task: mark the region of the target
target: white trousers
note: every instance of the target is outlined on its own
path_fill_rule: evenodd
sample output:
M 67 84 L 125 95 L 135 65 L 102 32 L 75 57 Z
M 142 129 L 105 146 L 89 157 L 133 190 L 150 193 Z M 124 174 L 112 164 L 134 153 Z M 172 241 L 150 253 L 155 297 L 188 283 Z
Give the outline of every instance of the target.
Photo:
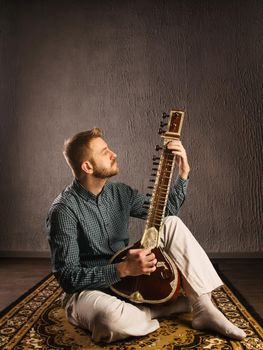
M 136 305 L 123 301 L 116 297 L 97 290 L 86 290 L 79 293 L 72 294 L 65 307 L 67 317 L 70 323 L 90 331 L 92 338 L 95 342 L 101 341 L 106 342 L 110 342 L 132 336 L 142 336 L 154 331 L 159 327 L 159 323 L 157 319 L 152 319 L 151 306 Z M 164 224 L 161 231 L 161 245 L 175 262 L 182 275 L 183 285 L 186 295 L 195 297 L 207 293 L 209 293 L 223 284 L 212 265 L 206 254 L 189 230 L 179 218 L 175 216 L 169 216 L 164 220 Z

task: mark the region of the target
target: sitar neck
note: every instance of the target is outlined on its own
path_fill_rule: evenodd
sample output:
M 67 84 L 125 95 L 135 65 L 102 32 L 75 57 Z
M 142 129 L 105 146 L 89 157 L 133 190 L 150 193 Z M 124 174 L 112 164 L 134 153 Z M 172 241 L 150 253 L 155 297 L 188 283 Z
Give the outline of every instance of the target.
M 158 168 L 155 182 L 154 186 L 146 223 L 145 229 L 150 229 L 148 228 L 155 227 L 158 232 L 162 224 L 164 219 L 171 181 L 175 163 L 175 158 L 169 149 L 165 149 L 160 157 L 160 162 Z
M 169 118 L 167 130 L 162 137 L 164 140 L 164 146 L 160 158 L 155 179 L 149 207 L 147 217 L 144 233 L 140 242 L 141 247 L 153 249 L 152 248 L 159 246 L 160 238 L 160 234 L 159 232 L 165 218 L 165 214 L 173 172 L 175 164 L 175 158 L 173 154 L 166 146 L 170 141 L 179 140 L 184 116 L 184 112 L 172 110 L 168 116 Z

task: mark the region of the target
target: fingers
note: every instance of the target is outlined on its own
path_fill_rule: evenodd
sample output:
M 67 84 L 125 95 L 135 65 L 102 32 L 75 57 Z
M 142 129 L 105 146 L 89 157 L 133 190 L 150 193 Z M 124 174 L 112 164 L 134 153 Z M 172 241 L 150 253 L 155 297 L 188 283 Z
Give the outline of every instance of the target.
M 139 261 L 140 261 L 144 263 L 153 263 L 154 261 L 158 262 L 157 261 L 155 258 L 154 252 L 153 254 L 150 249 L 132 249 L 129 251 L 131 255 L 132 255 Z
M 179 151 L 183 152 L 184 151 L 185 153 L 185 150 L 181 142 L 182 141 L 176 140 L 172 141 L 171 141 L 167 144 L 167 148 L 173 151 L 177 151 L 181 152 Z
M 182 142 L 179 140 L 172 140 L 174 141 L 169 141 L 167 144 L 167 148 L 170 149 L 172 149 L 176 147 L 178 148 L 179 147 L 183 147 Z
M 172 151 L 173 154 L 179 157 L 183 158 L 187 158 L 186 151 L 182 144 L 180 140 L 173 140 L 175 141 L 171 141 L 167 144 L 167 148 Z
M 142 250 L 140 253 L 140 260 L 143 273 L 148 273 L 152 272 L 156 270 L 156 266 L 157 260 L 155 257 L 154 253 L 153 253 L 149 250 Z
M 150 252 L 152 251 L 148 249 L 132 249 L 130 250 L 129 251 L 129 259 L 134 268 L 134 270 L 138 271 L 138 274 L 147 274 L 152 272 L 156 270 L 156 266 L 157 260 L 155 257 L 154 253 Z

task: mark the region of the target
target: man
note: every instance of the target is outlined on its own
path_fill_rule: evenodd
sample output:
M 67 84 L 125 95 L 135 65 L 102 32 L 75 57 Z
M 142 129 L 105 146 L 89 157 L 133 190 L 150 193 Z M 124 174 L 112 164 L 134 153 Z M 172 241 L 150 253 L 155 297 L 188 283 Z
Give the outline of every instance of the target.
M 110 342 L 130 336 L 141 336 L 156 330 L 159 326 L 158 317 L 192 310 L 193 319 L 192 326 L 196 329 L 210 329 L 230 338 L 241 340 L 246 336 L 245 332 L 234 325 L 214 306 L 211 300 L 211 292 L 222 284 L 208 257 L 188 229 L 176 215 L 184 201 L 188 182 L 189 166 L 186 152 L 180 140 L 169 142 L 167 146 L 176 157 L 179 173 L 175 183 L 170 190 L 167 206 L 167 214 L 161 232 L 161 245 L 174 260 L 181 274 L 183 288 L 186 296 L 180 296 L 171 304 L 167 306 L 136 305 L 120 299 L 112 294 L 109 287 L 125 276 L 137 276 L 155 271 L 157 261 L 153 253 L 147 249 L 131 249 L 123 263 L 109 264 L 110 257 L 129 243 L 128 222 L 130 216 L 146 219 L 147 211 L 143 206 L 148 197 L 122 183 L 112 183 L 107 180 L 118 173 L 117 156 L 108 146 L 102 137 L 100 129 L 94 129 L 77 134 L 65 142 L 64 155 L 74 175 L 74 181 L 55 200 L 49 212 L 47 223 L 54 273 L 65 293 L 63 302 L 69 322 L 90 331 L 94 341 Z

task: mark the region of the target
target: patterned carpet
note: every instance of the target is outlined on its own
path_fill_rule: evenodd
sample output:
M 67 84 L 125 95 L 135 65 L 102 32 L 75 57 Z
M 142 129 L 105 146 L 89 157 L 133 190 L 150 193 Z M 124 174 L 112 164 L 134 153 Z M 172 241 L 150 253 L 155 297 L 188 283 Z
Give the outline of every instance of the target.
M 244 306 L 245 302 L 239 297 L 226 285 L 216 290 L 213 294 L 213 299 L 218 308 L 234 323 L 245 331 L 248 336 L 241 342 L 231 341 L 216 334 L 198 331 L 191 329 L 191 314 L 183 314 L 178 318 L 162 319 L 158 330 L 144 337 L 132 338 L 109 345 L 93 343 L 88 332 L 69 324 L 60 305 L 60 297 L 62 292 L 54 277 L 50 275 L 2 313 L 0 320 L 0 349 L 9 350 L 14 349 L 18 350 L 23 349 L 29 350 L 34 349 L 48 350 L 57 349 L 85 350 L 90 349 L 126 350 L 135 350 L 144 348 L 149 349 L 184 350 L 188 349 L 245 350 L 263 350 L 263 330 L 259 323 L 248 309 Z

